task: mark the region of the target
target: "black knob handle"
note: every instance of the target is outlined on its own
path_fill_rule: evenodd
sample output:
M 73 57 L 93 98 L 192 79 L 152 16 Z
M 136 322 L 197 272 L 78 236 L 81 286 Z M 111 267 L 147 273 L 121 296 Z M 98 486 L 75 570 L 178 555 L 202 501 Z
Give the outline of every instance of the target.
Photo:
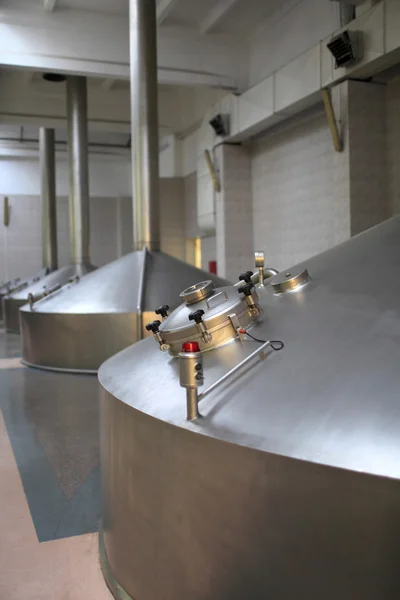
M 250 283 L 247 283 L 244 285 L 237 289 L 239 293 L 243 293 L 246 297 L 251 295 L 254 286 Z
M 168 315 L 169 306 L 167 305 L 163 305 L 156 309 L 154 314 L 159 315 L 163 318 L 166 318 Z
M 195 321 L 196 324 L 202 322 L 202 318 L 205 313 L 204 310 L 200 309 L 197 310 L 189 314 L 189 320 L 191 321 Z
M 156 320 L 151 322 L 146 325 L 146 330 L 155 333 L 157 333 L 161 324 L 162 323 L 158 320 Z
M 247 283 L 251 283 L 251 278 L 253 274 L 253 272 L 251 271 L 246 271 L 239 276 L 239 280 Z

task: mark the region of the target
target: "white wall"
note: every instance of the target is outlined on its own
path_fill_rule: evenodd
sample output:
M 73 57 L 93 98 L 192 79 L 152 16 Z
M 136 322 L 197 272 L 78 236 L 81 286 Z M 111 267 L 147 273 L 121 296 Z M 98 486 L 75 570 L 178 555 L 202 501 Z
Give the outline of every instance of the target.
M 269 19 L 265 21 L 251 41 L 250 48 L 249 82 L 250 86 L 255 85 L 324 38 L 340 27 L 339 4 L 330 0 L 290 0 L 283 4 L 282 8 Z
M 350 168 L 351 235 L 355 235 L 381 222 L 390 216 L 389 182 L 390 178 L 388 156 L 389 148 L 389 141 L 393 140 L 392 134 L 389 138 L 386 131 L 393 129 L 387 126 L 386 88 L 382 85 L 351 80 L 348 84 L 349 154 Z M 389 94 L 391 100 L 397 94 Z M 399 112 L 397 103 L 395 114 Z M 396 116 L 394 122 L 399 122 Z
M 184 138 L 179 142 L 180 146 L 180 173 L 184 178 L 192 173 L 196 172 L 197 168 L 197 153 L 199 130 L 197 129 L 191 133 Z
M 89 159 L 90 193 L 92 197 L 113 197 L 131 195 L 131 170 L 129 158 L 123 158 L 91 156 Z M 38 160 L 31 158 L 25 159 L 7 158 L 0 158 L 0 195 L 40 195 L 40 174 Z M 61 196 L 67 196 L 69 192 L 68 173 L 68 165 L 65 157 L 57 159 L 56 167 L 57 189 L 57 194 Z
M 252 158 L 253 222 L 255 249 L 264 250 L 267 264 L 281 271 L 350 237 L 349 176 L 348 155 L 335 153 L 324 113 L 319 112 L 305 119 L 296 121 L 292 127 L 272 135 L 268 133 L 253 143 Z
M 0 161 L 0 204 L 1 211 L 3 198 L 7 195 L 10 205 L 10 223 L 7 228 L 0 222 L 0 281 L 16 276 L 24 277 L 34 274 L 41 266 L 42 257 L 41 242 L 41 213 L 39 165 L 37 160 L 23 160 L 13 159 Z M 93 264 L 100 266 L 130 252 L 132 247 L 132 209 L 130 175 L 130 166 L 126 159 L 90 157 L 90 181 L 91 257 Z M 185 215 L 184 182 L 182 178 L 171 177 L 160 181 L 161 225 L 161 244 L 162 250 L 180 259 L 185 260 Z M 57 219 L 59 266 L 69 263 L 68 173 L 66 160 L 57 160 Z

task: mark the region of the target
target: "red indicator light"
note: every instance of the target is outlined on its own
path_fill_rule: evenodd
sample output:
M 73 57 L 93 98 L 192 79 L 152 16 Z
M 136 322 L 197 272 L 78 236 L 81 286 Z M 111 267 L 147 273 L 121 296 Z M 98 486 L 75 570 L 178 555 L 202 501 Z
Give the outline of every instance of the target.
M 184 342 L 182 346 L 182 352 L 190 353 L 199 352 L 200 352 L 200 348 L 198 342 Z

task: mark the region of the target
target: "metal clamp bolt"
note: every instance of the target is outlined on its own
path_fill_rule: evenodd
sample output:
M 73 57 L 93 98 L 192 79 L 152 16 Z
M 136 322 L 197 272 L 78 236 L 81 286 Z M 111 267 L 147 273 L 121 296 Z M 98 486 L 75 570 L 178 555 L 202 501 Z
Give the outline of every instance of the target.
M 238 287 L 238 292 L 244 294 L 246 302 L 249 308 L 250 316 L 254 317 L 260 315 L 260 309 L 257 303 L 258 297 L 256 292 L 252 283 L 247 283 L 239 288 Z
M 165 351 L 169 350 L 170 346 L 170 345 L 165 343 L 159 330 L 161 323 L 159 320 L 156 320 L 151 322 L 146 325 L 146 330 L 152 332 L 155 338 L 159 344 L 160 348 L 161 351 Z
M 246 283 L 252 283 L 252 279 L 253 273 L 252 271 L 246 271 L 239 276 L 239 281 L 243 281 Z
M 168 311 L 170 307 L 167 305 L 162 305 L 157 309 L 155 310 L 155 314 L 162 317 L 163 321 L 168 315 Z
M 189 320 L 195 322 L 198 330 L 201 335 L 204 342 L 209 343 L 212 339 L 212 335 L 207 329 L 207 327 L 202 318 L 206 311 L 199 309 L 189 314 Z

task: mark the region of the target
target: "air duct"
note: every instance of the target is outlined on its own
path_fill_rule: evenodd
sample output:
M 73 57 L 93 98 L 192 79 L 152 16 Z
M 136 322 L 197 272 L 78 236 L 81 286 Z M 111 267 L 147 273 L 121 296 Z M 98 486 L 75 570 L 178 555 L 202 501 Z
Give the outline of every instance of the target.
M 156 0 L 130 0 L 130 23 L 132 166 L 134 231 L 133 240 L 133 252 L 101 268 L 86 277 L 76 285 L 71 285 L 21 310 L 21 326 L 24 361 L 29 365 L 52 369 L 95 373 L 104 360 L 148 334 L 143 324 L 156 318 L 155 310 L 161 305 L 177 306 L 177 291 L 190 285 L 193 280 L 211 279 L 219 286 L 227 282 L 160 252 L 160 227 L 158 181 L 157 55 L 156 36 Z
M 42 129 L 40 133 L 40 150 L 41 190 L 43 206 L 43 258 L 50 273 L 43 277 L 38 277 L 18 288 L 3 300 L 5 325 L 7 330 L 16 332 L 20 330 L 19 308 L 28 302 L 33 303 L 52 294 L 70 282 L 75 282 L 95 268 L 90 264 L 89 247 L 89 201 L 88 168 L 87 111 L 87 99 L 86 78 L 77 76 L 68 76 L 67 81 L 67 109 L 69 176 L 70 191 L 69 202 L 70 224 L 70 265 L 54 271 L 57 261 L 56 221 L 55 149 L 54 130 Z

